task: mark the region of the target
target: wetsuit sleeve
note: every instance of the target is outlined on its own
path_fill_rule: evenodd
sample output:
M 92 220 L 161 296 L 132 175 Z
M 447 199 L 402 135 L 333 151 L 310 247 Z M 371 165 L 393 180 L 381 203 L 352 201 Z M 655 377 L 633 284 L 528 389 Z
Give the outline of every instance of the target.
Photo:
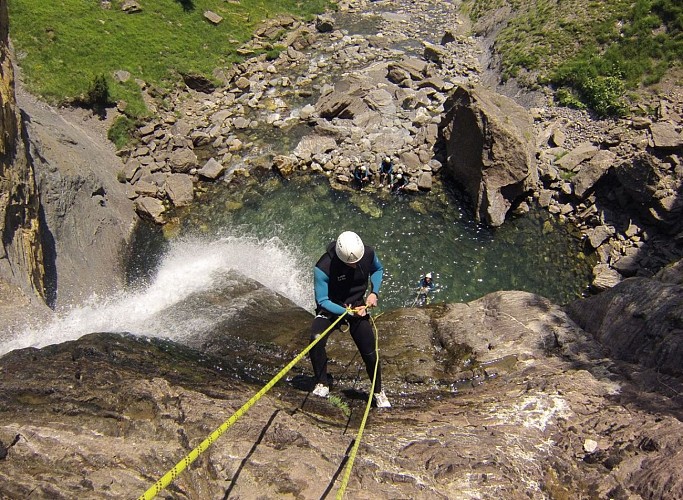
M 371 293 L 375 293 L 378 297 L 379 294 L 383 277 L 383 272 L 384 270 L 382 265 L 376 254 L 375 254 L 373 262 L 370 269 Z
M 343 306 L 337 304 L 329 299 L 329 276 L 319 268 L 315 266 L 314 271 L 314 283 L 315 299 L 317 304 L 334 315 L 342 315 L 346 310 Z

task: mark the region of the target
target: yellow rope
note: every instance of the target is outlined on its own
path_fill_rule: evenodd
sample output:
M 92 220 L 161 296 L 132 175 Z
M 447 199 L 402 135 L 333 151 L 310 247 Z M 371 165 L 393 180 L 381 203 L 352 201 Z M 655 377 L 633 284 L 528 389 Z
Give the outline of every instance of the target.
M 227 420 L 164 475 L 151 487 L 143 494 L 139 498 L 139 500 L 151 500 L 172 482 L 176 479 L 177 476 L 191 464 L 212 444 L 244 414 L 317 344 L 325 335 L 331 331 L 344 316 L 352 310 L 348 309 L 334 321 L 327 330 L 322 333 L 312 342 L 246 403 L 240 408 Z
M 371 387 L 363 418 L 354 442 L 354 445 L 349 455 L 349 460 L 347 463 L 342 481 L 339 490 L 337 491 L 336 500 L 342 500 L 351 472 L 364 430 L 371 406 L 374 393 L 377 371 L 379 365 L 378 334 L 374 320 L 371 315 L 370 319 L 372 323 L 375 336 L 375 347 L 376 359 Z

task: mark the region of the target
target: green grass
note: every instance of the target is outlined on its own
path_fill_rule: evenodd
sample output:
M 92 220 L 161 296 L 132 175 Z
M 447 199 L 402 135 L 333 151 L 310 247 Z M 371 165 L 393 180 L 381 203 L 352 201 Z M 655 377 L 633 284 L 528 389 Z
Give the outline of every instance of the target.
M 601 115 L 618 115 L 625 112 L 625 92 L 658 82 L 669 70 L 680 67 L 683 60 L 683 4 L 678 0 L 533 0 L 526 2 L 515 0 L 467 0 L 466 7 L 472 20 L 485 20 L 495 9 L 506 7 L 513 13 L 511 20 L 498 34 L 494 48 L 502 57 L 502 76 L 504 80 L 515 76 L 523 84 L 530 86 L 549 83 L 564 90 L 557 100 L 577 102 L 567 97 L 575 97 Z
M 304 18 L 310 18 L 330 4 L 327 0 L 298 1 L 294 0 L 242 0 L 235 2 L 220 0 L 141 0 L 142 12 L 128 14 L 120 11 L 120 0 L 112 0 L 112 9 L 101 9 L 100 0 L 9 0 L 10 32 L 24 80 L 29 90 L 51 103 L 62 104 L 84 99 L 99 75 L 106 76 L 110 101 L 126 100 L 126 114 L 135 119 L 148 114 L 137 80 L 166 89 L 178 82 L 181 74 L 198 74 L 212 79 L 212 71 L 218 67 L 226 67 L 243 59 L 235 50 L 250 38 L 257 25 L 265 19 L 287 12 Z M 132 79 L 124 84 L 115 82 L 112 75 L 117 69 L 131 72 Z M 223 16 L 223 21 L 215 27 L 202 16 L 207 9 Z

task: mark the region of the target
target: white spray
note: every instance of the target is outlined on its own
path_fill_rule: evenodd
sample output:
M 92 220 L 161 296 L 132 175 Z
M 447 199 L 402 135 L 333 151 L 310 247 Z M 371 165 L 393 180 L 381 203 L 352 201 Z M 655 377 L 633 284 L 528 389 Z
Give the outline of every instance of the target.
M 195 293 L 210 290 L 218 273 L 233 270 L 292 300 L 297 305 L 310 310 L 313 304 L 312 273 L 310 267 L 296 255 L 296 251 L 288 248 L 277 238 L 265 240 L 241 236 L 224 238 L 214 241 L 187 240 L 173 242 L 169 251 L 164 257 L 155 276 L 146 288 L 136 291 L 125 291 L 109 297 L 92 297 L 84 304 L 76 306 L 58 315 L 49 324 L 31 328 L 19 333 L 7 342 L 0 344 L 0 355 L 19 348 L 44 346 L 77 339 L 86 334 L 94 332 L 137 332 L 143 324 L 145 335 L 169 337 L 169 331 L 150 331 L 148 319 L 161 311 L 168 309 Z

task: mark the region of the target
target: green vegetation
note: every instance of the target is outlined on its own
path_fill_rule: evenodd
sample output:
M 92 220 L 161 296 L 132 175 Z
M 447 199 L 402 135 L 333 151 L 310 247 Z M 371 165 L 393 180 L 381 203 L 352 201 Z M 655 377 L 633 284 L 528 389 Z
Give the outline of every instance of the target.
M 252 36 L 254 29 L 264 20 L 287 12 L 307 19 L 322 11 L 331 3 L 327 0 L 242 0 L 235 2 L 220 0 L 140 0 L 141 12 L 126 13 L 121 10 L 121 0 L 112 0 L 110 9 L 102 8 L 100 0 L 9 0 L 10 33 L 25 82 L 31 92 L 54 104 L 74 102 L 93 103 L 93 99 L 99 103 L 106 97 L 108 102 L 126 101 L 126 114 L 133 120 L 148 114 L 137 80 L 157 88 L 168 88 L 178 82 L 181 74 L 198 74 L 211 79 L 214 68 L 228 66 L 243 59 L 235 50 Z M 203 13 L 209 9 L 224 18 L 217 26 L 204 19 Z M 128 82 L 118 83 L 112 78 L 116 70 L 127 70 L 132 76 Z
M 530 86 L 549 83 L 559 88 L 556 98 L 558 102 L 579 107 L 588 106 L 601 115 L 620 115 L 626 111 L 624 91 L 658 82 L 668 70 L 679 67 L 683 58 L 683 4 L 678 0 L 536 0 L 526 2 L 516 0 L 467 0 L 467 10 L 474 21 L 485 22 L 488 14 L 497 9 L 507 9 L 514 14 L 509 22 L 496 37 L 495 48 L 502 56 L 502 75 L 504 79 L 515 77 L 523 84 Z
M 349 407 L 347 403 L 338 396 L 334 395 L 330 395 L 328 398 L 329 403 L 333 406 L 339 408 L 346 417 L 350 416 L 351 412 Z
M 95 77 L 89 89 L 88 89 L 85 102 L 92 107 L 104 107 L 110 103 L 110 99 L 108 83 L 104 75 L 100 74 Z
M 114 122 L 108 131 L 108 138 L 119 150 L 128 144 L 130 138 L 136 127 L 136 122 L 132 119 L 125 115 L 116 118 Z

